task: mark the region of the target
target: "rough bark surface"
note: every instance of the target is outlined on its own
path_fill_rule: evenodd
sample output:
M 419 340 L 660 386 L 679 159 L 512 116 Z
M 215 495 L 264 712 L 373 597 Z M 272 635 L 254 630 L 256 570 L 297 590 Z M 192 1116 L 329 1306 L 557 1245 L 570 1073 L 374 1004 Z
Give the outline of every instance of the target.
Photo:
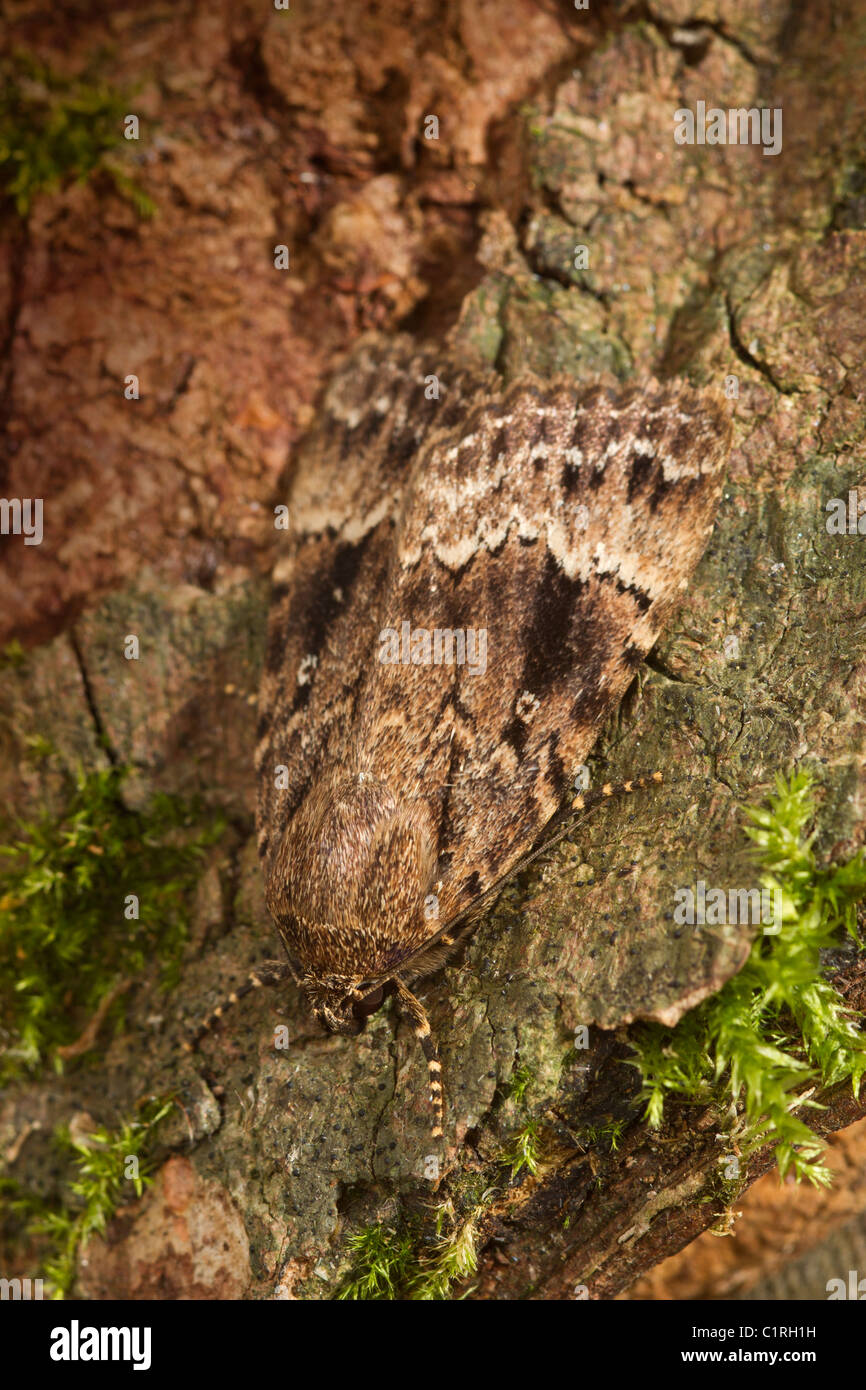
M 673 927 L 674 888 L 699 880 L 740 885 L 746 862 L 740 803 L 759 799 L 777 771 L 803 761 L 821 772 L 820 848 L 862 843 L 866 585 L 861 537 L 827 534 L 825 503 L 864 483 L 866 287 L 862 60 L 866 7 L 669 3 L 600 6 L 593 16 L 528 0 L 465 0 L 442 6 L 406 3 L 386 10 L 312 4 L 300 18 L 249 5 L 111 6 L 71 19 L 62 45 L 26 3 L 15 6 L 2 35 L 74 73 L 97 46 L 100 24 L 112 35 L 104 76 L 141 89 L 132 102 L 147 132 L 135 157 L 159 215 L 144 224 L 98 178 L 39 200 L 23 229 L 6 216 L 2 401 L 9 439 L 4 495 L 46 498 L 46 542 L 30 550 L 7 541 L 0 577 L 4 636 L 44 640 L 4 676 L 0 705 L 3 798 L 16 811 L 60 800 L 63 769 L 132 763 L 128 795 L 143 805 L 156 789 L 196 793 L 230 813 L 230 830 L 204 875 L 182 985 L 167 1002 L 150 976 L 136 981 L 124 1031 L 66 1074 L 7 1091 L 0 1109 L 0 1142 L 10 1173 L 57 1193 L 68 1180 L 48 1142 L 52 1127 L 84 1110 L 109 1125 L 145 1094 L 175 1092 L 181 1107 L 159 1133 L 165 1163 L 154 1188 L 124 1211 L 81 1261 L 79 1291 L 90 1297 L 331 1297 L 349 1265 L 345 1238 L 365 1225 L 493 1189 L 480 1220 L 481 1263 L 474 1298 L 612 1297 L 719 1218 L 717 1120 L 684 1107 L 655 1135 L 640 1122 L 626 1026 L 644 1017 L 672 1023 L 740 968 L 752 934 L 742 927 L 705 937 Z M 369 324 L 436 335 L 446 328 L 501 370 L 682 374 L 719 385 L 736 376 L 735 444 L 716 532 L 673 628 L 663 637 L 595 751 L 594 771 L 614 780 L 661 767 L 670 784 L 657 795 L 606 807 L 507 888 L 462 955 L 424 990 L 442 1048 L 449 1125 L 439 1178 L 431 1183 L 424 1059 L 386 1009 L 357 1040 L 319 1036 L 296 990 L 245 1000 L 193 1060 L 181 1056 L 178 1037 L 274 948 L 251 837 L 254 722 L 278 488 L 334 356 Z M 767 104 L 784 109 L 784 151 L 674 144 L 673 111 L 701 100 L 725 108 Z M 511 1183 L 501 1157 L 528 1112 L 544 1126 L 546 1159 L 537 1177 Z M 863 1116 L 866 1103 L 838 1088 L 814 1123 L 828 1133 Z M 618 1152 L 603 1157 L 573 1137 L 610 1118 L 627 1122 Z M 856 1007 L 866 1008 L 863 963 L 837 961 L 837 977 Z M 32 734 L 48 735 L 58 754 L 37 773 L 25 750 Z M 508 1093 L 516 1066 L 532 1073 L 525 1110 Z M 298 249 L 288 276 L 273 270 L 275 243 Z M 435 147 L 419 136 L 430 110 L 443 120 Z M 141 375 L 142 400 L 123 400 L 126 373 Z M 126 633 L 140 636 L 143 660 L 123 660 Z M 770 1152 L 750 1160 L 748 1182 L 771 1165 Z M 273 1027 L 288 1025 L 289 1050 L 274 1050 Z M 589 269 L 573 270 L 575 245 L 589 246 Z M 590 1026 L 590 1050 L 574 1051 L 577 1026 Z

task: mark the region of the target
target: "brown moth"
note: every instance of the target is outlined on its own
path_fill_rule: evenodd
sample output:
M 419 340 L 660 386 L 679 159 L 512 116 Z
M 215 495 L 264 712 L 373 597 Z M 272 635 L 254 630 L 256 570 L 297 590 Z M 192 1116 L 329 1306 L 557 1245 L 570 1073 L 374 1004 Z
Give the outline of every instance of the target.
M 389 994 L 412 1024 L 428 1059 L 437 1135 L 442 1133 L 441 1069 L 424 1008 L 409 987 L 442 963 L 463 927 L 526 858 L 574 784 L 575 773 L 677 604 L 712 531 L 730 439 L 730 422 L 722 400 L 683 384 L 648 381 L 616 390 L 527 377 L 504 387 L 494 374 L 461 369 L 448 355 L 419 350 L 404 339 L 364 341 L 336 377 L 299 457 L 288 500 L 291 527 L 286 552 L 276 566 L 258 728 L 258 842 L 268 904 L 288 959 L 263 968 L 249 986 L 295 974 L 318 1020 L 331 1031 L 355 1035 Z

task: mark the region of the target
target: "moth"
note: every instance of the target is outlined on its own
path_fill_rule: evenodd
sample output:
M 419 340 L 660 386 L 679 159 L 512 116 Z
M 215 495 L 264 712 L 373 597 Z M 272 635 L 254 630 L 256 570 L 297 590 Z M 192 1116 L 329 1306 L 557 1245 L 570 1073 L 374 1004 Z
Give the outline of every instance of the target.
M 363 340 L 334 379 L 297 462 L 288 499 L 290 526 L 286 551 L 276 564 L 257 732 L 257 836 L 267 901 L 286 957 L 258 970 L 243 990 L 293 977 L 302 984 L 316 1019 L 331 1032 L 355 1035 L 389 995 L 412 1025 L 428 1061 L 435 1136 L 442 1135 L 442 1068 L 427 1016 L 411 985 L 440 966 L 483 906 L 530 853 L 568 794 L 598 734 L 673 611 L 712 531 L 730 439 L 730 420 L 722 399 L 679 382 L 609 387 L 525 376 L 504 388 L 494 372 L 472 370 L 447 353 L 416 349 L 408 338 Z

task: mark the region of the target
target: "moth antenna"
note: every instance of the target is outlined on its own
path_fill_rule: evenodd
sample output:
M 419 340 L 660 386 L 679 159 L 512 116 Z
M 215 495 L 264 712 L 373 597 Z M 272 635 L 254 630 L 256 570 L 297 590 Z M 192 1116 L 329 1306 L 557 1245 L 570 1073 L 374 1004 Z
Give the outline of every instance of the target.
M 435 1119 L 431 1129 L 432 1138 L 443 1137 L 444 1108 L 441 1075 L 442 1070 L 437 1047 L 426 1012 L 422 1004 L 400 979 L 394 979 L 395 994 L 401 1014 L 411 1024 L 427 1061 L 429 1077 L 429 1093 Z
M 253 990 L 283 983 L 293 976 L 289 964 L 278 960 L 264 961 L 250 973 L 246 982 L 231 993 L 216 1007 L 183 1043 L 183 1049 L 188 1052 L 193 1052 L 204 1035 L 212 1030 L 216 1023 L 221 1019 L 228 1008 L 232 1007 Z
M 440 941 L 449 946 L 459 939 L 477 922 L 501 891 L 504 884 L 522 872 L 538 859 L 545 855 L 580 824 L 579 817 L 570 817 L 563 821 L 557 820 L 556 828 L 544 841 L 508 870 L 507 874 L 493 882 L 485 892 L 467 909 L 451 920 L 446 928 L 448 935 L 435 938 L 428 944 L 433 945 Z M 572 803 L 572 809 L 582 811 L 618 794 L 661 785 L 665 779 L 660 770 L 650 774 L 619 783 L 606 783 L 602 788 L 580 794 Z M 684 779 L 668 779 L 667 785 L 675 785 Z
M 655 771 L 649 775 L 627 780 L 619 783 L 605 783 L 602 787 L 577 794 L 571 804 L 571 809 L 580 811 L 588 809 L 604 800 L 662 783 L 664 779 L 661 771 Z
M 665 780 L 660 770 L 650 774 L 618 783 L 606 783 L 602 787 L 579 794 L 571 803 L 571 809 L 578 811 L 586 810 L 610 798 L 658 785 Z M 506 878 L 510 879 L 522 872 L 539 858 L 546 854 L 581 822 L 577 819 L 569 818 L 557 825 L 555 831 L 536 848 L 510 869 Z M 483 896 L 472 911 L 476 911 L 491 901 L 501 889 L 504 880 L 499 880 Z

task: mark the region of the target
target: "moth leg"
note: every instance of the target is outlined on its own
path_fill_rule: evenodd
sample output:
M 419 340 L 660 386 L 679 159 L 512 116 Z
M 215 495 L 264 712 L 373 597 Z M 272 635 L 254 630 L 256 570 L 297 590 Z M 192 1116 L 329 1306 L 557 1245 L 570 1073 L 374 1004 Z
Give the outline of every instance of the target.
M 434 1113 L 434 1123 L 431 1129 L 432 1138 L 441 1138 L 443 1134 L 443 1094 L 441 1078 L 441 1065 L 435 1040 L 432 1034 L 429 1021 L 423 1005 L 401 980 L 394 978 L 395 995 L 400 1013 L 412 1026 L 426 1059 L 428 1068 L 430 1098 Z
M 292 978 L 292 972 L 287 962 L 273 960 L 263 962 L 251 972 L 246 982 L 240 986 L 212 1011 L 183 1044 L 184 1051 L 193 1052 L 203 1036 L 212 1029 L 222 1017 L 227 1008 L 234 1006 L 241 999 L 254 990 L 262 987 L 280 984 Z

